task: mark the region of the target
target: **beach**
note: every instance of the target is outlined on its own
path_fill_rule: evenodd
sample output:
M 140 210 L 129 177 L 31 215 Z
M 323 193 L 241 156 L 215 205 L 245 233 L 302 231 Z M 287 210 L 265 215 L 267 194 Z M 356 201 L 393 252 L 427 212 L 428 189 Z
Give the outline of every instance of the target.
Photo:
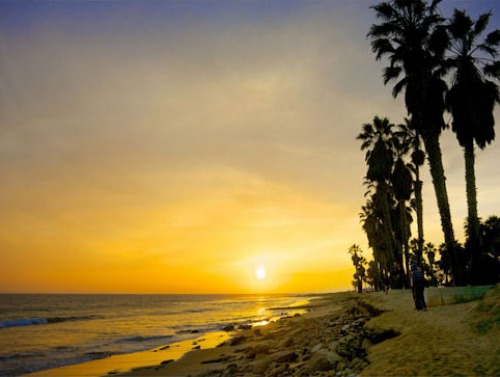
M 472 375 L 491 376 L 500 375 L 499 318 L 500 289 L 496 288 L 488 292 L 484 298 L 467 302 L 453 303 L 434 299 L 442 292 L 438 289 L 431 289 L 426 292 L 429 303 L 427 312 L 414 310 L 411 290 L 392 291 L 387 295 L 380 293 L 355 294 L 345 293 L 326 295 L 310 303 L 307 314 L 287 317 L 264 326 L 232 332 L 232 337 L 215 348 L 203 348 L 189 352 L 177 360 L 169 359 L 167 353 L 163 363 L 141 367 L 120 375 L 129 377 L 152 376 L 196 376 L 200 377 L 231 376 L 401 376 Z M 454 288 L 445 288 L 452 297 Z
M 32 373 L 48 376 L 56 374 L 64 375 L 96 377 L 114 370 L 123 372 L 136 367 L 160 363 L 168 352 L 170 358 L 176 359 L 196 347 L 211 348 L 230 337 L 232 333 L 222 330 L 230 325 L 236 327 L 263 324 L 286 315 L 306 312 L 302 307 L 308 302 L 310 297 L 291 295 L 176 295 L 169 294 L 151 295 L 98 295 L 58 294 L 54 295 L 40 294 L 0 294 L 0 376 L 17 376 Z

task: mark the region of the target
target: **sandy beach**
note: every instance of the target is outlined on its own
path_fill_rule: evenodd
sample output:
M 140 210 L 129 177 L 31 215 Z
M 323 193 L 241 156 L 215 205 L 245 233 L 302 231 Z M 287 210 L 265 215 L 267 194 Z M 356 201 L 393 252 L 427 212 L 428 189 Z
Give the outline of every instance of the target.
M 444 375 L 491 376 L 500 375 L 499 319 L 500 288 L 496 287 L 479 300 L 456 304 L 435 299 L 444 289 L 428 290 L 429 310 L 417 312 L 414 308 L 410 290 L 394 291 L 387 295 L 380 293 L 361 294 L 345 293 L 326 295 L 312 302 L 307 314 L 282 319 L 269 325 L 231 332 L 232 338 L 213 348 L 203 348 L 189 352 L 176 361 L 165 359 L 163 363 L 137 368 L 121 376 L 196 376 L 200 377 L 219 376 L 346 376 L 354 375 L 369 376 L 440 376 Z M 445 288 L 447 296 L 453 297 L 454 288 Z

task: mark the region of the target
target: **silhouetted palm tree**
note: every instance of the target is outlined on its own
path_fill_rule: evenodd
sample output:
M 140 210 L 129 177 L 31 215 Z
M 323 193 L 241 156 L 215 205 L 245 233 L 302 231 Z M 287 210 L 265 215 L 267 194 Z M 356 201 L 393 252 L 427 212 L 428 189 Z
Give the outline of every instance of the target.
M 497 48 L 500 42 L 500 30 L 496 30 L 488 34 L 484 40 L 480 43 L 479 39 L 487 27 L 492 13 L 484 13 L 475 21 L 470 18 L 465 11 L 455 9 L 453 16 L 448 27 L 449 34 L 451 38 L 450 49 L 451 55 L 447 62 L 453 71 L 453 84 L 446 97 L 447 103 L 453 117 L 452 129 L 464 151 L 467 201 L 468 207 L 467 230 L 468 235 L 467 246 L 472 254 L 472 281 L 476 282 L 479 273 L 478 266 L 481 255 L 481 246 L 479 236 L 479 220 L 477 206 L 477 197 L 475 173 L 475 144 L 482 150 L 495 139 L 493 110 L 496 102 L 500 102 L 498 86 L 486 78 L 487 74 L 491 72 L 490 67 L 495 64 L 491 62 L 498 54 Z
M 421 266 L 423 252 L 424 242 L 423 213 L 423 208 L 422 191 L 423 183 L 420 179 L 420 167 L 425 163 L 425 152 L 422 150 L 418 131 L 414 128 L 410 119 L 406 118 L 405 123 L 398 126 L 400 130 L 397 134 L 400 139 L 402 144 L 411 151 L 411 165 L 408 166 L 415 176 L 413 181 L 414 201 L 412 204 L 416 213 L 417 219 L 417 234 L 418 246 L 416 252 L 418 266 Z
M 388 277 L 392 263 L 387 251 L 387 243 L 385 237 L 381 237 L 380 234 L 385 234 L 382 220 L 382 216 L 379 210 L 374 203 L 373 196 L 367 199 L 366 205 L 362 206 L 362 212 L 359 214 L 363 229 L 367 236 L 369 246 L 373 251 L 373 257 L 375 264 L 372 268 L 376 268 L 381 279 Z
M 357 139 L 362 141 L 361 150 L 367 150 L 365 160 L 368 166 L 366 178 L 366 184 L 373 193 L 372 200 L 374 207 L 380 209 L 388 262 L 391 273 L 400 274 L 404 282 L 405 277 L 403 269 L 403 265 L 402 254 L 396 242 L 391 213 L 391 196 L 394 193 L 390 184 L 394 165 L 394 138 L 393 129 L 395 125 L 391 123 L 387 118 L 382 118 L 375 116 L 372 123 L 363 124 L 363 132 L 358 135 Z
M 435 0 L 429 5 L 423 0 L 392 0 L 372 6 L 382 23 L 372 25 L 368 35 L 372 40 L 372 48 L 378 60 L 387 55 L 391 63 L 384 71 L 384 84 L 402 77 L 394 86 L 393 93 L 395 97 L 404 89 L 407 110 L 425 145 L 440 215 L 446 245 L 452 264 L 453 275 L 457 283 L 461 281 L 461 273 L 454 250 L 455 240 L 445 180 L 441 149 L 439 139 L 441 131 L 445 126 L 443 115 L 445 109 L 444 96 L 447 86 L 441 78 L 444 73 L 442 64 L 448 39 L 445 31 L 441 26 L 444 20 L 437 12 L 437 5 L 442 0 Z
M 397 216 L 399 228 L 399 236 L 397 237 L 400 241 L 402 248 L 401 253 L 404 252 L 405 260 L 405 269 L 407 274 L 406 283 L 409 283 L 409 259 L 410 255 L 409 248 L 409 239 L 411 236 L 410 222 L 411 216 L 408 212 L 407 202 L 410 200 L 412 195 L 413 181 L 410 165 L 405 162 L 404 157 L 410 152 L 411 144 L 406 135 L 401 129 L 393 133 L 393 143 L 396 160 L 391 177 L 391 182 L 395 198 L 397 202 Z

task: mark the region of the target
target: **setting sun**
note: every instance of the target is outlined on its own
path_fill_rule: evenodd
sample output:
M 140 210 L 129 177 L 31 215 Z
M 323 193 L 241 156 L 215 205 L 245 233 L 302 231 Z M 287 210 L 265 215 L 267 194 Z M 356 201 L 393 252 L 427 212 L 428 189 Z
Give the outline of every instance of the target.
M 257 279 L 262 280 L 266 278 L 266 271 L 263 267 L 259 267 L 255 272 Z

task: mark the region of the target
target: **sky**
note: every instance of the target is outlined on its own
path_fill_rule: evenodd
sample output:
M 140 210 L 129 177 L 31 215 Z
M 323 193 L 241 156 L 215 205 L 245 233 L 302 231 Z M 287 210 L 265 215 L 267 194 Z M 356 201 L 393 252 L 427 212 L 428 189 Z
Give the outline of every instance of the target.
M 347 250 L 355 242 L 371 255 L 358 218 L 363 203 L 365 164 L 356 136 L 375 115 L 388 116 L 393 123 L 400 123 L 407 114 L 401 99 L 392 99 L 390 86 L 384 87 L 381 77 L 384 62 L 376 62 L 366 35 L 375 19 L 368 0 L 142 1 L 121 1 L 0 0 L 0 285 L 0 292 L 102 293 L 274 293 L 329 292 L 350 289 L 353 269 Z M 445 131 L 441 139 L 451 209 L 457 238 L 462 241 L 466 209 L 463 154 L 451 131 Z M 500 144 L 496 142 L 477 154 L 476 167 L 480 216 L 500 215 L 499 175 Z M 424 173 L 424 215 L 426 240 L 439 244 L 443 241 L 431 180 L 426 166 Z M 472 16 L 493 9 L 492 25 L 499 25 L 500 3 L 493 1 L 445 1 L 441 11 L 448 16 L 454 7 L 467 8 Z

